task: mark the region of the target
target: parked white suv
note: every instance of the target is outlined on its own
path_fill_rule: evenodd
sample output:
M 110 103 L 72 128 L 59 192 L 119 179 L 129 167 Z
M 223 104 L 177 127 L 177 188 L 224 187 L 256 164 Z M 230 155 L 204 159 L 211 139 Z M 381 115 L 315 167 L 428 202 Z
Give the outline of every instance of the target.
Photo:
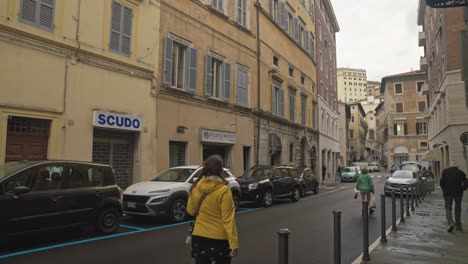
M 183 166 L 171 168 L 163 172 L 149 181 L 142 182 L 132 185 L 125 190 L 123 197 L 124 213 L 128 215 L 137 216 L 162 216 L 169 217 L 172 222 L 182 222 L 187 218 L 186 208 L 191 186 L 201 175 L 202 171 L 202 167 L 198 166 Z M 224 178 L 228 181 L 228 185 L 232 192 L 236 207 L 239 205 L 241 192 L 239 184 L 236 179 L 228 169 L 224 169 Z

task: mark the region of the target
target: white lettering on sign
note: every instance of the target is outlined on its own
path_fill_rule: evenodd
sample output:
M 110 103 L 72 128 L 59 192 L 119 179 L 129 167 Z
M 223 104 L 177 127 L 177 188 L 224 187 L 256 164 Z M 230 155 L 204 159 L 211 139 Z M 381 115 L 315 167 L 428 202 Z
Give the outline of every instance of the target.
M 231 132 L 218 131 L 214 130 L 200 129 L 200 132 L 201 142 L 213 143 L 230 144 L 235 144 L 236 142 L 236 134 Z
M 93 111 L 93 126 L 98 127 L 118 129 L 122 130 L 137 131 L 141 131 L 142 125 L 142 118 L 133 116 L 113 113 L 109 112 L 99 111 Z

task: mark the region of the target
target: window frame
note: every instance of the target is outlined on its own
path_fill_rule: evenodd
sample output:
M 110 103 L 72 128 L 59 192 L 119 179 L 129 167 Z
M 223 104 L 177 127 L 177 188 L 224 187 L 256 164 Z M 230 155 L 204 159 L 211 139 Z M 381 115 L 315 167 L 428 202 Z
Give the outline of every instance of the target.
M 53 33 L 55 28 L 55 18 L 56 4 L 56 0 L 51 0 L 53 1 L 52 8 L 51 27 L 49 28 L 40 24 L 40 8 L 42 4 L 46 4 L 44 5 L 50 6 L 49 4 L 45 3 L 41 0 L 35 0 L 37 5 L 36 8 L 35 13 L 36 19 L 35 23 L 28 20 L 22 18 L 22 14 L 24 7 L 23 8 L 24 2 L 24 0 L 20 0 L 20 7 L 18 19 L 19 22 L 35 27 L 45 31 Z
M 250 70 L 248 67 L 238 64 L 236 64 L 236 77 L 235 75 L 236 81 L 236 87 L 235 85 L 236 91 L 236 104 L 245 107 L 249 107 L 250 103 L 250 98 L 249 94 L 250 88 Z M 245 88 L 246 92 L 245 105 L 244 102 L 239 102 L 238 91 L 239 93 L 239 83 L 240 79 L 239 78 L 239 73 L 242 72 L 246 74 L 246 79 L 247 77 L 246 84 L 247 85 Z
M 132 53 L 133 28 L 134 24 L 134 8 L 120 1 L 116 0 L 112 0 L 111 3 L 110 21 L 109 44 L 109 51 L 116 54 L 127 57 L 131 57 Z M 119 33 L 119 50 L 115 50 L 111 48 L 112 42 L 112 34 L 114 30 L 112 28 L 112 22 L 113 16 L 114 16 L 112 7 L 114 3 L 121 5 L 121 18 L 120 16 L 121 24 L 121 29 Z M 129 53 L 127 54 L 123 52 L 122 51 L 122 38 L 124 37 L 123 29 L 124 27 L 124 14 L 125 8 L 127 8 L 131 11 L 130 28 L 130 32 L 128 36 L 126 35 L 125 37 L 129 37 Z
M 404 104 L 403 102 L 395 102 L 395 113 L 405 113 Z M 403 111 L 399 112 L 398 109 L 398 105 L 401 105 L 402 109 L 401 110 Z
M 418 101 L 418 112 L 421 112 L 422 113 L 423 112 L 427 109 L 426 102 L 427 101 Z M 421 111 L 420 106 L 421 103 L 425 104 L 424 105 L 424 109 Z
M 404 88 L 403 83 L 394 83 L 394 94 L 397 95 L 402 95 L 404 92 Z M 401 85 L 401 92 L 399 93 L 397 93 L 397 85 Z
M 236 0 L 236 23 L 241 26 L 247 29 L 251 28 L 250 27 L 249 14 L 249 1 L 251 0 Z M 240 21 L 238 20 L 242 19 L 239 17 L 239 9 L 241 9 L 242 14 L 243 14 L 246 16 L 244 17 L 245 21 L 245 25 L 244 25 L 242 20 Z M 239 3 L 243 3 L 245 4 L 244 9 L 245 7 L 245 11 L 243 8 L 239 6 Z
M 424 88 L 424 86 L 425 82 L 421 81 L 417 81 L 419 82 L 416 82 L 416 92 L 421 94 Z M 419 84 L 422 84 L 421 87 L 419 87 Z M 418 88 L 422 88 L 420 89 Z
M 289 108 L 289 119 L 294 122 L 296 121 L 296 117 L 295 113 L 296 107 L 296 90 L 294 89 L 289 88 L 288 96 Z

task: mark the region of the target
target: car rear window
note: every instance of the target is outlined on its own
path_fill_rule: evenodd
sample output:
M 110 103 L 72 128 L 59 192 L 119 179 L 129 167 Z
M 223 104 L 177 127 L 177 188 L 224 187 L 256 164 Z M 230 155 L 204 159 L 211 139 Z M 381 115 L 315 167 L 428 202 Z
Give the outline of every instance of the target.
M 353 167 L 347 167 L 343 169 L 343 172 L 354 172 L 357 170 Z

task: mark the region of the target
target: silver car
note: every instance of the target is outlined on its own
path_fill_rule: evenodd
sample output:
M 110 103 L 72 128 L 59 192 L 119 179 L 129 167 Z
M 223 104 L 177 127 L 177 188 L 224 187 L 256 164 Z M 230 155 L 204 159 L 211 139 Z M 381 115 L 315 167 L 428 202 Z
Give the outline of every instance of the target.
M 400 188 L 404 187 L 403 188 L 403 192 L 406 193 L 406 189 L 404 189 L 408 186 L 412 186 L 416 185 L 419 179 L 418 178 L 418 173 L 413 171 L 403 170 L 397 170 L 390 176 L 392 177 L 388 178 L 385 184 L 384 191 L 386 195 L 390 195 L 392 191 L 395 191 L 398 195 L 400 192 Z

